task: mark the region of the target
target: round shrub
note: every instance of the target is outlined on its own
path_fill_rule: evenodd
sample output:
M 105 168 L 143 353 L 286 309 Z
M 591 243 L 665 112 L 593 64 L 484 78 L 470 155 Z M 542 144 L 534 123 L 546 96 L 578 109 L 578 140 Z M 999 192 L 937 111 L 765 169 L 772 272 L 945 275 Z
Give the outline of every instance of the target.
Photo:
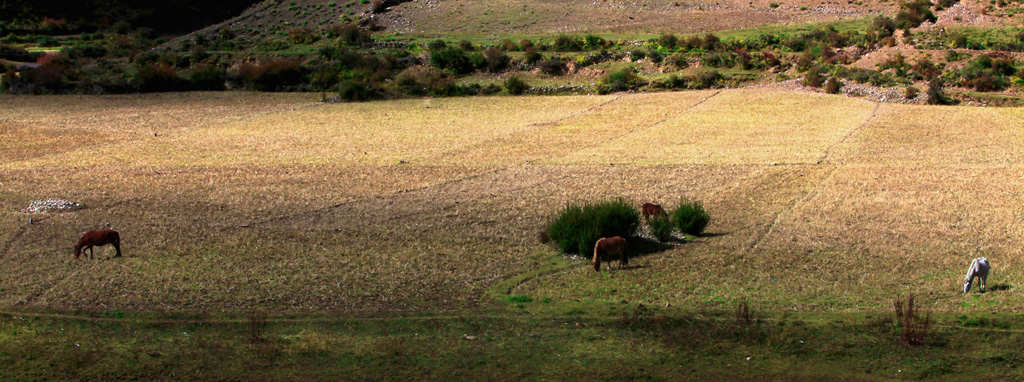
M 682 200 L 679 206 L 671 214 L 673 224 L 682 232 L 696 236 L 700 235 L 704 230 L 710 221 L 710 216 L 705 210 L 701 202 L 695 201 Z
M 620 198 L 611 200 L 568 205 L 550 220 L 546 228 L 547 237 L 564 253 L 577 253 L 586 254 L 592 251 L 596 241 L 602 237 L 620 236 L 625 237 L 633 236 L 640 224 L 640 211 L 636 208 L 635 204 Z

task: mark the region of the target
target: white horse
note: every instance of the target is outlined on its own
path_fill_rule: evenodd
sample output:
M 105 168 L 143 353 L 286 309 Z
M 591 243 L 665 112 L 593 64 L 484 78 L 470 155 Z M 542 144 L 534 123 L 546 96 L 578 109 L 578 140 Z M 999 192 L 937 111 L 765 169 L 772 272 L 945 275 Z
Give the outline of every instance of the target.
M 964 288 L 962 293 L 968 293 L 975 277 L 979 277 L 979 290 L 984 293 L 988 274 L 990 270 L 990 266 L 986 257 L 981 257 L 973 260 L 970 265 L 964 280 L 963 281 Z

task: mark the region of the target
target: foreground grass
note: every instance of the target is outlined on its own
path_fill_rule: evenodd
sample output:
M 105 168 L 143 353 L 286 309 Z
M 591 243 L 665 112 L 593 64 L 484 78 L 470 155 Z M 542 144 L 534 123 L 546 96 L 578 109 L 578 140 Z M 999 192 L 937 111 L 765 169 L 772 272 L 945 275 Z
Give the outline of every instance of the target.
M 99 317 L 58 317 L 28 314 L 0 314 L 0 376 L 6 380 L 76 379 L 81 380 L 308 380 L 414 380 L 475 379 L 500 380 L 597 378 L 603 380 L 777 379 L 787 380 L 828 379 L 884 380 L 901 379 L 958 379 L 983 375 L 987 379 L 1009 380 L 1022 378 L 1024 360 L 1015 345 L 1024 339 L 1024 323 L 1016 316 L 936 316 L 925 346 L 910 349 L 900 342 L 890 314 L 763 315 L 755 309 L 752 321 L 745 321 L 726 311 L 687 313 L 679 310 L 623 304 L 615 308 L 591 309 L 537 301 L 509 304 L 509 311 L 478 315 L 339 318 L 327 317 L 296 320 L 285 317 L 199 317 L 171 319 L 107 312 Z

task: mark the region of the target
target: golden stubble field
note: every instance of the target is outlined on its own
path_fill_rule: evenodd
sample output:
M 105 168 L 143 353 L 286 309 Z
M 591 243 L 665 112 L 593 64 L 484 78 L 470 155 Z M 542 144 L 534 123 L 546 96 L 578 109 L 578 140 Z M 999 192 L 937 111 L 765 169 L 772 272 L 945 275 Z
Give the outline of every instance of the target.
M 637 256 L 628 269 L 596 273 L 583 262 L 512 285 L 512 294 L 563 302 L 641 302 L 705 308 L 746 300 L 770 310 L 823 311 L 887 310 L 895 293 L 916 292 L 931 309 L 1012 311 L 1021 305 L 1021 238 L 1024 231 L 1024 110 L 894 105 L 817 94 L 750 89 L 597 96 L 420 99 L 354 104 L 322 104 L 311 94 L 198 93 L 136 96 L 0 98 L 0 298 L 0 304 L 18 309 L 201 312 L 356 313 L 465 310 L 487 305 L 486 290 L 507 279 L 564 260 L 536 239 L 548 216 L 569 202 L 615 197 L 674 206 L 681 197 L 703 200 L 713 217 L 708 236 Z M 97 249 L 97 260 L 72 259 L 71 248 L 81 232 L 109 225 L 122 233 L 125 258 L 111 259 L 112 250 Z M 970 258 L 987 255 L 995 268 L 989 282 L 999 289 L 984 295 L 962 296 L 957 289 Z M 86 203 L 87 209 L 58 213 L 22 213 L 31 201 L 50 197 Z

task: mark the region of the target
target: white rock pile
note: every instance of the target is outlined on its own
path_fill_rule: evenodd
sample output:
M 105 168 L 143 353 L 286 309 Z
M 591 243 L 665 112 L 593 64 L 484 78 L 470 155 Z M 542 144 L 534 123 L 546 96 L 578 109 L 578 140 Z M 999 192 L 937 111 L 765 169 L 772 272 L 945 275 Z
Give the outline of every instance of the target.
M 54 212 L 79 210 L 85 208 L 85 205 L 75 202 L 56 199 L 49 199 L 45 200 L 36 200 L 31 202 L 27 208 L 22 211 L 31 213 L 36 212 Z

